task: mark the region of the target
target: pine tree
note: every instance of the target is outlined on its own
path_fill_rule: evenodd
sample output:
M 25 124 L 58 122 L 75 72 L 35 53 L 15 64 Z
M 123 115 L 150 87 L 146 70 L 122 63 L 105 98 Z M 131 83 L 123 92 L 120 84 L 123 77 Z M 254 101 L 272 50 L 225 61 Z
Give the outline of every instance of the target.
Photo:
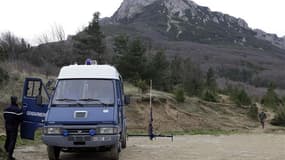
M 169 62 L 166 57 L 165 53 L 163 50 L 159 50 L 152 58 L 151 61 L 151 65 L 149 71 L 152 72 L 148 74 L 150 75 L 153 82 L 153 87 L 159 90 L 168 90 L 169 88 L 168 83 L 169 85 L 169 66 Z
M 182 73 L 184 78 L 183 79 L 185 90 L 189 96 L 200 96 L 202 95 L 203 87 L 203 81 L 204 83 L 202 72 L 199 67 L 199 66 L 193 64 L 190 58 L 188 58 L 184 60 L 184 62 L 183 66 L 184 70 Z
M 183 79 L 182 70 L 183 72 L 182 58 L 176 55 L 175 56 L 171 62 L 170 67 L 170 84 L 171 86 L 175 86 L 179 84 L 183 84 Z
M 203 94 L 203 97 L 202 98 L 207 101 L 217 102 L 218 101 L 217 98 L 218 100 L 217 91 L 217 86 L 215 76 L 214 70 L 211 68 L 209 68 L 206 75 L 205 89 L 206 89 Z
M 207 89 L 213 92 L 216 92 L 217 88 L 217 86 L 215 76 L 214 70 L 211 68 L 209 68 L 206 75 L 206 82 L 205 87 L 206 85 Z
M 104 40 L 105 36 L 104 35 L 101 31 L 99 23 L 99 18 L 100 14 L 101 13 L 98 12 L 94 13 L 92 21 L 89 24 L 81 33 L 77 34 L 74 38 L 75 42 L 74 41 L 74 46 L 76 50 L 80 55 L 80 60 L 82 61 L 88 58 L 96 59 L 98 63 L 102 63 L 106 62 L 106 55 L 105 51 L 106 47 Z
M 125 35 L 119 35 L 114 38 L 113 47 L 114 45 L 113 50 L 115 54 L 113 57 L 113 62 L 118 69 L 119 67 L 120 71 L 122 67 L 121 65 L 123 65 L 124 61 L 124 59 L 123 59 L 126 55 L 127 53 L 128 55 L 129 50 L 128 45 L 129 47 L 129 37 Z
M 129 37 L 120 36 L 120 37 L 115 38 L 114 45 L 114 51 L 116 54 L 115 58 L 115 62 L 122 75 L 127 79 L 134 82 L 138 80 L 145 80 L 146 78 L 146 70 L 147 60 L 145 55 L 146 51 L 146 47 L 145 46 L 140 39 L 136 39 L 131 41 L 127 38 Z
M 262 101 L 261 101 L 264 106 L 269 107 L 275 109 L 277 108 L 281 101 L 275 91 L 275 85 L 272 83 L 270 83 L 269 88 L 268 86 L 267 92 L 263 98 L 262 97 Z

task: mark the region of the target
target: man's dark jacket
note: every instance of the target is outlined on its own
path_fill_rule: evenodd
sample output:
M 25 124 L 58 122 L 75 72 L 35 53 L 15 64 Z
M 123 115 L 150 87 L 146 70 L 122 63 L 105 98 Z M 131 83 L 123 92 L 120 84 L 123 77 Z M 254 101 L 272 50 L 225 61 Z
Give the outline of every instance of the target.
M 6 130 L 10 130 L 10 131 L 14 130 L 14 131 L 18 129 L 19 124 L 22 122 L 23 116 L 22 110 L 16 105 L 10 105 L 9 107 L 5 108 L 4 113 L 3 111 L 5 122 L 5 126 Z

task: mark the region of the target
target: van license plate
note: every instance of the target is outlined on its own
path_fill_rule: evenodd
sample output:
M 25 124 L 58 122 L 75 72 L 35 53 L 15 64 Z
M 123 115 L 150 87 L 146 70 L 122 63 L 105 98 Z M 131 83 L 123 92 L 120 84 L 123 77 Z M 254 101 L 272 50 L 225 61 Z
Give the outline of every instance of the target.
M 85 138 L 83 137 L 73 137 L 73 141 L 76 142 L 84 142 L 85 140 Z

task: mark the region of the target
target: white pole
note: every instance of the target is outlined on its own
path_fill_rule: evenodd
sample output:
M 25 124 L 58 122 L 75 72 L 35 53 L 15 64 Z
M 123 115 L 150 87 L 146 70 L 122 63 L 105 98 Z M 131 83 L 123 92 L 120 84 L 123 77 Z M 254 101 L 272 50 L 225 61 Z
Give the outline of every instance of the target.
M 150 109 L 152 106 L 152 80 L 150 80 Z

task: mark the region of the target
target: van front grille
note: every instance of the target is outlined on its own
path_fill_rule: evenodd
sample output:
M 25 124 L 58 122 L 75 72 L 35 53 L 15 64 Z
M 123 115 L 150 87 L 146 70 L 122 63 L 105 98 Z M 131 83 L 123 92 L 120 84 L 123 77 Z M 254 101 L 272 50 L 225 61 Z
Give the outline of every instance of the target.
M 90 133 L 89 134 L 90 130 L 91 129 L 67 129 L 69 135 L 89 135 Z

